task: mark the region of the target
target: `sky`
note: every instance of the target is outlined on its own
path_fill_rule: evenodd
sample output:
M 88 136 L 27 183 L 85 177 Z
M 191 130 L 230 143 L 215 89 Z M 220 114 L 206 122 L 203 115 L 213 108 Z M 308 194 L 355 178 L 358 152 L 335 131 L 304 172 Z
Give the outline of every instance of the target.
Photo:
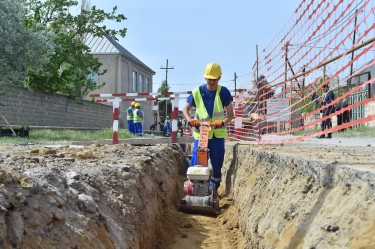
M 256 59 L 256 48 L 258 44 L 258 53 L 267 46 L 289 20 L 302 0 L 289 0 L 285 1 L 275 0 L 252 1 L 248 0 L 192 0 L 186 1 L 158 0 L 91 0 L 91 5 L 110 12 L 115 5 L 118 9 L 117 14 L 124 14 L 127 19 L 121 23 L 111 22 L 104 23 L 110 28 L 114 29 L 127 28 L 127 34 L 124 38 L 117 36 L 120 44 L 139 59 L 156 73 L 153 77 L 153 92 L 157 92 L 162 82 L 166 77 L 166 71 L 159 68 L 166 67 L 166 62 L 168 58 L 168 67 L 175 67 L 168 71 L 168 84 L 173 92 L 189 91 L 198 86 L 205 83 L 203 72 L 206 65 L 211 62 L 216 62 L 221 65 L 223 74 L 219 84 L 234 90 L 234 72 L 237 76 L 237 88 L 251 76 L 252 68 Z

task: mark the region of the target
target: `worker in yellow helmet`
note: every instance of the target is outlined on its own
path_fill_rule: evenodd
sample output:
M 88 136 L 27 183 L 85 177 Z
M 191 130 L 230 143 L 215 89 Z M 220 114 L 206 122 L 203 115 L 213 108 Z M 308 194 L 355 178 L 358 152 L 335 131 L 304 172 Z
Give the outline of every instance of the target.
M 134 121 L 134 131 L 135 135 L 142 136 L 143 134 L 142 128 L 142 124 L 143 114 L 141 110 L 140 111 L 141 105 L 138 103 L 135 104 L 135 109 L 133 113 Z
M 166 118 L 164 122 L 164 135 L 166 136 L 170 136 L 171 134 L 171 121 L 169 117 L 170 116 L 166 116 Z
M 234 118 L 233 105 L 233 99 L 229 90 L 225 87 L 218 84 L 222 74 L 221 68 L 219 64 L 212 62 L 207 65 L 204 71 L 204 77 L 207 83 L 198 87 L 193 90 L 191 95 L 188 97 L 187 102 L 183 110 L 184 117 L 188 120 L 193 129 L 193 134 L 195 139 L 192 154 L 191 165 L 196 165 L 198 160 L 195 153 L 197 149 L 199 140 L 199 132 L 198 125 L 200 121 L 208 121 L 215 124 L 215 129 L 212 129 L 209 134 L 209 138 L 208 147 L 210 151 L 210 160 L 213 170 L 210 182 L 214 184 L 216 189 L 220 186 L 221 178 L 221 169 L 223 164 L 225 151 L 225 137 L 227 137 L 227 131 L 225 127 Z M 192 107 L 196 107 L 196 112 L 194 120 L 191 118 L 190 111 Z M 224 114 L 224 110 L 226 107 L 226 114 Z
M 128 130 L 129 132 L 135 134 L 134 129 L 134 120 L 133 113 L 135 109 L 135 104 L 136 104 L 135 102 L 131 102 L 131 106 L 127 109 L 127 114 Z

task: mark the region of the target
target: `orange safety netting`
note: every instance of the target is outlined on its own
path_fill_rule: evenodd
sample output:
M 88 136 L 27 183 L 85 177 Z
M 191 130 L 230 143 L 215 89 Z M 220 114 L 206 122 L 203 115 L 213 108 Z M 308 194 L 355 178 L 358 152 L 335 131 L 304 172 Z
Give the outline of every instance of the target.
M 270 44 L 263 49 L 254 64 L 251 74 L 236 93 L 235 100 L 235 120 L 228 126 L 229 138 L 241 141 L 255 141 L 259 143 L 270 143 L 289 142 L 322 135 L 361 125 L 375 126 L 375 42 L 375 1 L 365 0 L 360 1 L 350 0 L 321 0 L 319 1 L 302 1 L 291 18 Z M 323 86 L 327 84 L 334 97 L 332 101 L 323 105 L 326 95 Z M 322 121 L 329 124 L 330 119 L 332 124 L 327 126 L 322 132 L 321 125 Z M 327 108 L 335 110 L 327 114 Z M 342 105 L 346 102 L 348 106 Z

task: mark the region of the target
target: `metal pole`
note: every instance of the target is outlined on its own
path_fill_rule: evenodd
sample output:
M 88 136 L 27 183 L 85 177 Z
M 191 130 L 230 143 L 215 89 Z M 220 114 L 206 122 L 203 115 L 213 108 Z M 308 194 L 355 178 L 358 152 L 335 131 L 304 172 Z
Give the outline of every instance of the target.
M 258 76 L 259 78 L 258 72 L 259 74 L 258 69 L 258 62 L 259 64 L 258 59 L 258 45 L 256 45 L 256 81 L 258 81 Z
M 166 86 L 168 92 L 168 83 L 167 79 L 168 71 L 168 58 L 166 61 Z M 168 102 L 166 99 L 165 110 L 165 116 L 168 116 L 167 111 L 168 108 L 167 107 Z
M 288 52 L 288 43 L 286 43 L 285 46 L 285 71 L 284 86 L 284 98 L 286 98 L 286 92 L 287 78 L 287 74 L 288 62 L 287 64 L 288 60 L 287 54 Z
M 160 119 L 159 106 L 160 108 L 159 101 L 157 101 L 157 124 L 156 129 L 157 131 L 161 131 L 161 129 L 159 128 L 161 128 L 159 124 L 161 122 Z
M 353 72 L 353 65 L 354 53 L 354 49 L 351 54 L 351 61 L 350 76 L 352 76 Z M 347 82 L 347 92 L 350 91 L 351 87 L 351 77 Z M 356 35 L 356 31 L 354 28 L 353 36 L 353 46 L 355 43 Z M 357 11 L 356 9 L 356 14 L 354 22 L 354 27 L 355 29 L 357 22 Z M 349 103 L 349 97 L 350 99 L 349 95 L 347 98 L 347 102 Z
M 305 86 L 305 78 L 304 76 L 302 84 L 302 88 L 306 87 Z M 306 68 L 304 64 L 302 72 L 304 75 L 305 71 L 305 67 Z
M 236 81 L 237 75 L 236 77 L 236 72 L 234 72 L 234 82 L 235 94 L 235 98 L 236 96 Z
M 285 71 L 284 86 L 284 98 L 286 98 L 286 97 L 287 92 L 286 94 L 287 89 L 286 91 L 287 80 L 287 76 L 288 60 L 287 54 L 288 52 L 288 41 L 285 45 Z M 283 129 L 285 132 L 285 124 L 284 122 Z
M 289 130 L 292 130 L 293 126 L 292 119 L 292 103 L 293 105 L 292 96 L 292 79 L 290 82 L 290 125 Z
M 259 79 L 258 70 L 258 45 L 256 45 L 256 69 L 257 67 L 256 72 L 256 83 L 255 87 L 259 89 L 258 83 Z M 259 91 L 257 91 L 258 96 L 257 99 L 256 109 L 256 113 L 260 114 L 259 111 L 261 108 L 259 104 Z M 260 131 L 258 133 L 259 137 L 259 141 L 261 137 L 260 135 Z M 259 128 L 258 126 L 258 130 L 261 130 Z
M 0 114 L 4 120 L 11 130 L 14 136 L 17 136 L 11 125 L 9 124 L 7 120 L 0 111 Z

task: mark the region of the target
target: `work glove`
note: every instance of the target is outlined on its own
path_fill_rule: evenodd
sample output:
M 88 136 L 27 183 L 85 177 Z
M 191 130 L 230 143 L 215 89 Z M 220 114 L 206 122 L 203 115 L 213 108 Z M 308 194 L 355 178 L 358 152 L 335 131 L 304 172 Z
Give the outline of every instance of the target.
M 214 123 L 214 127 L 216 128 L 220 128 L 224 126 L 224 122 L 221 120 L 216 120 Z
M 190 120 L 188 124 L 192 127 L 198 127 L 198 121 L 194 119 L 193 119 L 191 120 Z

